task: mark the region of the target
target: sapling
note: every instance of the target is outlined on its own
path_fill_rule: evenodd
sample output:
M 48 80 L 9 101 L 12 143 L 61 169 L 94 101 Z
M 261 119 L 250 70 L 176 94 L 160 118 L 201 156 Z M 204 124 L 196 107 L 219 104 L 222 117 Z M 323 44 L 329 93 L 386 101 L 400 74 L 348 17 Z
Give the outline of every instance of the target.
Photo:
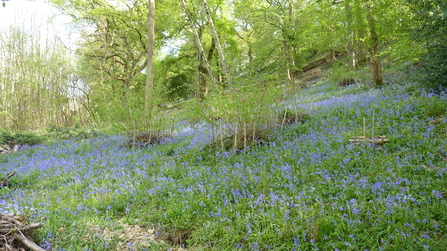
M 222 120 L 219 125 L 220 129 L 219 127 L 220 131 L 220 138 L 222 150 L 224 150 L 224 146 L 223 133 L 222 122 L 223 124 Z
M 284 125 L 287 115 L 287 111 L 288 111 L 286 108 L 284 114 L 280 129 L 283 130 Z
M 234 147 L 232 148 L 237 149 L 237 138 L 238 128 L 238 124 L 236 121 L 235 125 L 234 138 Z
M 372 142 L 374 145 L 375 141 L 374 133 L 375 119 L 375 111 L 373 111 L 372 120 Z
M 363 126 L 364 140 L 365 145 L 367 141 L 366 134 L 366 119 L 367 118 L 363 117 Z
M 244 123 L 244 150 L 246 150 L 247 146 L 247 126 L 246 121 L 242 122 Z

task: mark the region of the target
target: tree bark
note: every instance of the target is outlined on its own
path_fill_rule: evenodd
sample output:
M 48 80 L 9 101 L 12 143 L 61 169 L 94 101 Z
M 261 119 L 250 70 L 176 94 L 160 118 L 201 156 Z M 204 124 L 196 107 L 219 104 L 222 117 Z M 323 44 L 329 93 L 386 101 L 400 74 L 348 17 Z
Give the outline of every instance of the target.
M 220 42 L 219 37 L 215 28 L 213 20 L 210 13 L 208 5 L 206 0 L 203 0 L 203 4 L 205 11 L 211 30 L 212 34 L 219 57 L 220 61 L 220 66 L 221 66 L 223 70 L 225 75 L 225 80 L 223 81 L 230 82 L 231 82 L 231 78 L 228 66 L 227 65 L 225 59 L 225 54 L 222 47 Z
M 211 67 L 208 61 L 203 48 L 200 37 L 193 19 L 185 1 L 186 0 L 181 0 L 182 2 L 183 8 L 190 24 L 196 44 L 199 50 L 199 52 L 208 74 L 211 79 L 214 86 L 217 86 L 217 81 L 212 72 Z
M 348 52 L 348 65 L 350 70 L 355 70 L 356 66 L 356 58 L 355 60 L 356 55 L 354 46 L 355 42 L 355 38 L 353 24 L 352 10 L 350 2 L 350 0 L 346 0 L 345 2 L 346 6 L 345 6 L 347 18 L 348 34 L 347 52 Z
M 148 36 L 147 59 L 147 65 L 146 88 L 146 113 L 151 120 L 154 101 L 153 100 L 154 85 L 153 80 L 153 56 L 154 52 L 155 30 L 155 0 L 149 0 L 148 23 Z
M 298 63 L 298 50 L 294 47 L 293 43 L 293 39 L 291 35 L 296 32 L 293 15 L 294 13 L 293 4 L 293 0 L 287 0 L 287 4 L 282 6 L 284 13 L 287 12 L 287 16 L 282 17 L 279 21 L 281 25 L 283 52 L 283 57 L 285 61 L 287 83 L 290 85 L 293 85 L 295 81 L 294 77 L 293 70 Z M 275 4 L 273 1 L 271 4 Z
M 20 234 L 16 234 L 16 239 L 21 242 L 24 246 L 32 250 L 33 251 L 44 251 L 46 250 L 42 248 L 38 245 L 23 235 L 19 233 Z
M 366 16 L 369 28 L 371 40 L 371 46 L 369 49 L 370 65 L 373 82 L 374 85 L 379 86 L 384 85 L 382 71 L 382 66 L 381 61 L 379 55 L 379 38 L 376 30 L 376 26 L 374 17 L 372 14 L 371 7 L 368 0 L 366 0 L 366 12 L 367 10 Z
M 206 81 L 205 75 L 207 75 L 207 71 L 205 67 L 203 67 L 203 60 L 202 60 L 200 55 L 198 55 L 198 59 L 199 63 L 198 67 L 197 92 L 196 97 L 197 97 L 203 100 L 207 95 L 209 91 Z M 207 59 L 209 63 L 211 61 L 214 54 L 215 46 L 215 40 L 213 39 L 210 47 L 208 51 L 208 54 Z M 199 37 L 201 37 L 201 30 L 200 33 Z
M 287 39 L 284 34 L 283 42 L 282 40 L 283 46 L 283 56 L 286 63 L 286 74 L 287 82 L 290 86 L 291 85 L 294 83 L 294 79 L 293 79 L 291 66 L 292 64 L 291 60 L 292 61 L 290 53 L 290 48 Z
M 356 58 L 356 66 L 362 66 L 366 64 L 368 60 L 368 56 L 365 47 L 365 43 L 363 42 L 367 37 L 367 30 L 366 32 L 367 25 L 364 21 L 363 12 L 364 7 L 361 1 L 356 0 L 351 2 L 354 9 L 352 13 L 353 17 L 353 24 L 356 24 L 356 29 L 354 29 L 356 39 L 354 42 L 354 48 L 356 55 L 355 60 Z

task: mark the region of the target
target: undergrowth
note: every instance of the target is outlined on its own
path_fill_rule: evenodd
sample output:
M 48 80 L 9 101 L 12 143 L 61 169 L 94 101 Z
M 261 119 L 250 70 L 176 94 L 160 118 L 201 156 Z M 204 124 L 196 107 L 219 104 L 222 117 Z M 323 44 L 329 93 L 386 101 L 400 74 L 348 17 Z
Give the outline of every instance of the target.
M 273 105 L 285 115 L 284 107 L 291 111 L 299 110 L 308 115 L 305 120 L 292 120 L 280 130 L 277 123 L 264 144 L 250 146 L 242 155 L 223 147 L 215 151 L 207 151 L 206 147 L 220 138 L 213 131 L 223 118 L 234 117 L 236 122 L 253 117 L 259 119 L 269 117 L 257 110 L 234 112 L 241 106 L 235 100 L 231 103 L 235 108 L 226 110 L 219 106 L 207 106 L 195 114 L 219 114 L 219 118 L 194 123 L 178 122 L 171 138 L 156 144 L 129 148 L 124 136 L 107 136 L 88 139 L 71 139 L 33 147 L 2 158 L 1 174 L 16 171 L 17 175 L 11 179 L 10 191 L 0 194 L 0 213 L 24 213 L 36 218 L 47 217 L 46 226 L 38 233 L 47 250 L 108 250 L 117 248 L 121 237 L 105 239 L 102 231 L 92 235 L 92 226 L 101 229 L 119 227 L 116 222 L 123 220 L 128 223 L 155 229 L 157 238 L 165 240 L 168 244 L 159 242 L 150 247 L 127 243 L 138 250 L 166 250 L 171 245 L 182 245 L 189 250 L 441 250 L 447 245 L 445 238 L 447 231 L 446 203 L 447 187 L 445 176 L 447 171 L 446 122 L 447 94 L 433 93 L 415 86 L 390 85 L 380 89 L 368 89 L 354 85 L 341 88 L 329 83 L 312 86 Z M 373 129 L 373 120 L 375 135 L 387 135 L 389 142 L 383 145 L 350 145 L 349 140 L 357 131 L 370 135 Z

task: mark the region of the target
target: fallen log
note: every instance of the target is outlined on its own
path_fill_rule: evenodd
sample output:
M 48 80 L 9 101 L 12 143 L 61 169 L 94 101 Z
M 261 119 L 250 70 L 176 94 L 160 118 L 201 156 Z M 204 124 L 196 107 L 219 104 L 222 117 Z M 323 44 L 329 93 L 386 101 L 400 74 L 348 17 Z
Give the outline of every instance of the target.
M 171 134 L 167 133 L 145 131 L 147 132 L 134 132 L 128 136 L 127 142 L 127 146 L 143 146 L 152 144 L 156 143 L 160 143 L 167 139 L 171 138 L 172 136 Z
M 20 144 L 15 144 L 13 145 L 0 145 L 0 154 L 5 154 L 13 152 L 16 152 L 20 150 L 21 146 Z
M 349 139 L 349 142 L 352 144 L 372 143 L 375 144 L 380 145 L 388 142 L 387 136 L 380 136 L 374 137 L 374 139 L 362 136 L 356 136 L 351 139 Z

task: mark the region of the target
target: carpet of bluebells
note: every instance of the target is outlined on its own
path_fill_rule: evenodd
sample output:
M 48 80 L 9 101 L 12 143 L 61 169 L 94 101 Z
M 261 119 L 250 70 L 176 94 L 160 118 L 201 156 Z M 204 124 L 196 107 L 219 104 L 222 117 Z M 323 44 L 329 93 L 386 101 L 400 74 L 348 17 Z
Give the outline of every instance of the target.
M 176 243 L 192 250 L 442 250 L 447 244 L 447 146 L 446 121 L 447 94 L 430 92 L 413 85 L 391 85 L 378 89 L 370 89 L 353 85 L 341 89 L 325 82 L 289 96 L 283 105 L 292 109 L 298 107 L 307 111 L 311 118 L 271 133 L 268 142 L 241 152 L 210 152 L 205 146 L 211 142 L 210 125 L 179 123 L 173 137 L 165 142 L 144 147 L 126 148 L 126 139 L 121 136 L 110 136 L 83 140 L 70 140 L 32 147 L 13 154 L 0 156 L 0 171 L 1 175 L 16 171 L 11 187 L 0 190 L 0 214 L 25 213 L 35 220 L 46 216 L 46 225 L 39 233 L 42 246 L 47 250 L 115 250 L 113 240 L 105 241 L 101 233 L 86 235 L 92 226 L 109 227 L 119 220 L 124 219 L 131 224 L 156 227 L 158 236 L 179 236 L 187 240 Z M 369 135 L 374 128 L 375 135 L 386 135 L 390 142 L 383 145 L 354 145 L 349 143 L 355 132 L 362 136 L 364 117 Z M 167 250 L 169 246 L 158 245 L 147 250 Z

